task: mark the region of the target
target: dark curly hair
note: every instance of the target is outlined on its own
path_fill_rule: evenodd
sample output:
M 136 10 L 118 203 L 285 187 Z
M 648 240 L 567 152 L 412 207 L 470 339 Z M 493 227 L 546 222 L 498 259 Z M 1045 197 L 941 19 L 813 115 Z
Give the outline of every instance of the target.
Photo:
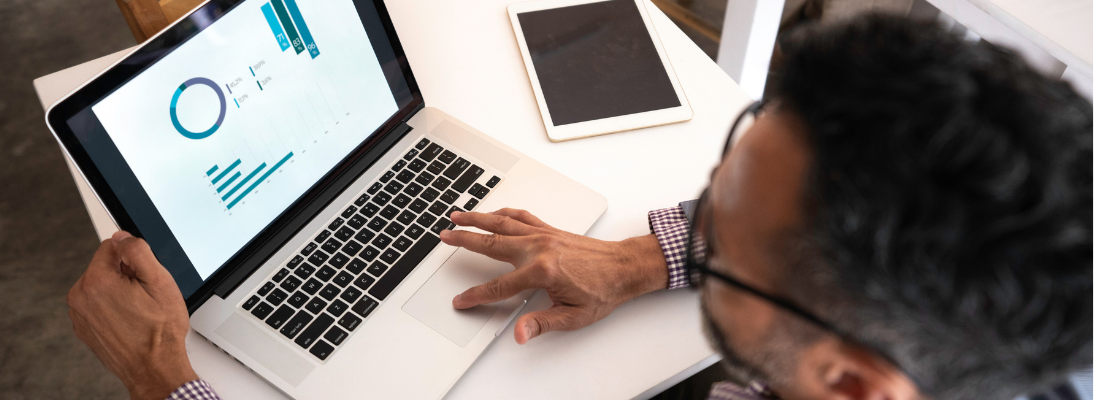
M 924 385 L 925 394 L 940 399 L 1008 398 L 1041 389 L 1092 361 L 1092 106 L 1064 82 L 1038 73 L 1013 51 L 985 42 L 970 42 L 935 25 L 881 15 L 865 15 L 840 24 L 805 27 L 780 40 L 785 58 L 776 76 L 774 101 L 804 121 L 814 156 L 807 184 L 806 206 L 810 216 L 805 228 L 816 255 L 818 274 L 792 274 L 794 279 L 823 275 L 828 284 L 812 293 L 793 294 L 820 313 L 860 340 L 884 351 Z

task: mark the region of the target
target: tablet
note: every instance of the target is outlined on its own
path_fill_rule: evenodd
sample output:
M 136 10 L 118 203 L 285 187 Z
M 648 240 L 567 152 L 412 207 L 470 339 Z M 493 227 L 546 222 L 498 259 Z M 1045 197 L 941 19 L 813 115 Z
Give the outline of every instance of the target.
M 509 5 L 508 11 L 548 136 L 555 142 L 690 120 L 693 113 L 641 0 L 541 0 Z

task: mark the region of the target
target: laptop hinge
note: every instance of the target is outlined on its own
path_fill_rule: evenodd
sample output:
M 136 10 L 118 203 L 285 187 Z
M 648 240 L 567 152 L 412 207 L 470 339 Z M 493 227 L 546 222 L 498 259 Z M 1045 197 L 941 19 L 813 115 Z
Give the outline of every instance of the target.
M 414 116 L 421 110 L 425 108 L 424 102 L 422 100 L 414 109 L 414 110 L 407 115 L 402 119 L 402 122 L 406 122 Z

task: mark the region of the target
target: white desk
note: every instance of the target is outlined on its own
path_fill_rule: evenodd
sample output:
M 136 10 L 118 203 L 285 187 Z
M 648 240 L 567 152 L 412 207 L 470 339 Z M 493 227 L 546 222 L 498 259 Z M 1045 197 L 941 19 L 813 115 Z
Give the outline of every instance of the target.
M 390 3 L 389 10 L 427 104 L 450 114 L 605 195 L 610 202 L 608 211 L 587 234 L 593 238 L 616 240 L 648 233 L 646 212 L 698 196 L 718 158 L 720 146 L 735 115 L 751 101 L 743 91 L 651 3 L 648 10 L 696 115 L 690 122 L 555 144 L 547 140 L 505 8 L 513 0 L 459 1 L 410 0 Z M 501 335 L 450 392 L 447 399 L 557 399 L 566 398 L 619 399 L 652 396 L 718 360 L 702 336 L 697 297 L 690 291 L 657 292 L 630 302 L 599 323 L 574 332 L 546 334 L 521 347 L 508 334 Z M 279 392 L 193 332 L 188 337 L 188 350 L 197 373 L 213 385 L 224 398 L 283 398 Z M 121 52 L 37 79 L 34 84 L 45 107 L 125 54 Z M 109 236 L 115 228 L 85 183 L 76 179 L 100 237 Z M 524 311 L 543 309 L 550 305 L 545 293 L 538 293 Z

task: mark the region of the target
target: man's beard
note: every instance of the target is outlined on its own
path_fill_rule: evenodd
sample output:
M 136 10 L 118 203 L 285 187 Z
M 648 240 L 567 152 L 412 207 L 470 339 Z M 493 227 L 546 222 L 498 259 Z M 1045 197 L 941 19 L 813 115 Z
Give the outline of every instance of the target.
M 743 386 L 747 386 L 751 381 L 756 380 L 767 382 L 768 380 L 766 374 L 750 364 L 743 356 L 727 344 L 724 338 L 726 337 L 721 331 L 719 327 L 712 317 L 705 299 L 704 295 L 701 304 L 704 321 L 704 330 L 711 348 L 717 350 L 722 357 L 721 362 L 733 381 Z

